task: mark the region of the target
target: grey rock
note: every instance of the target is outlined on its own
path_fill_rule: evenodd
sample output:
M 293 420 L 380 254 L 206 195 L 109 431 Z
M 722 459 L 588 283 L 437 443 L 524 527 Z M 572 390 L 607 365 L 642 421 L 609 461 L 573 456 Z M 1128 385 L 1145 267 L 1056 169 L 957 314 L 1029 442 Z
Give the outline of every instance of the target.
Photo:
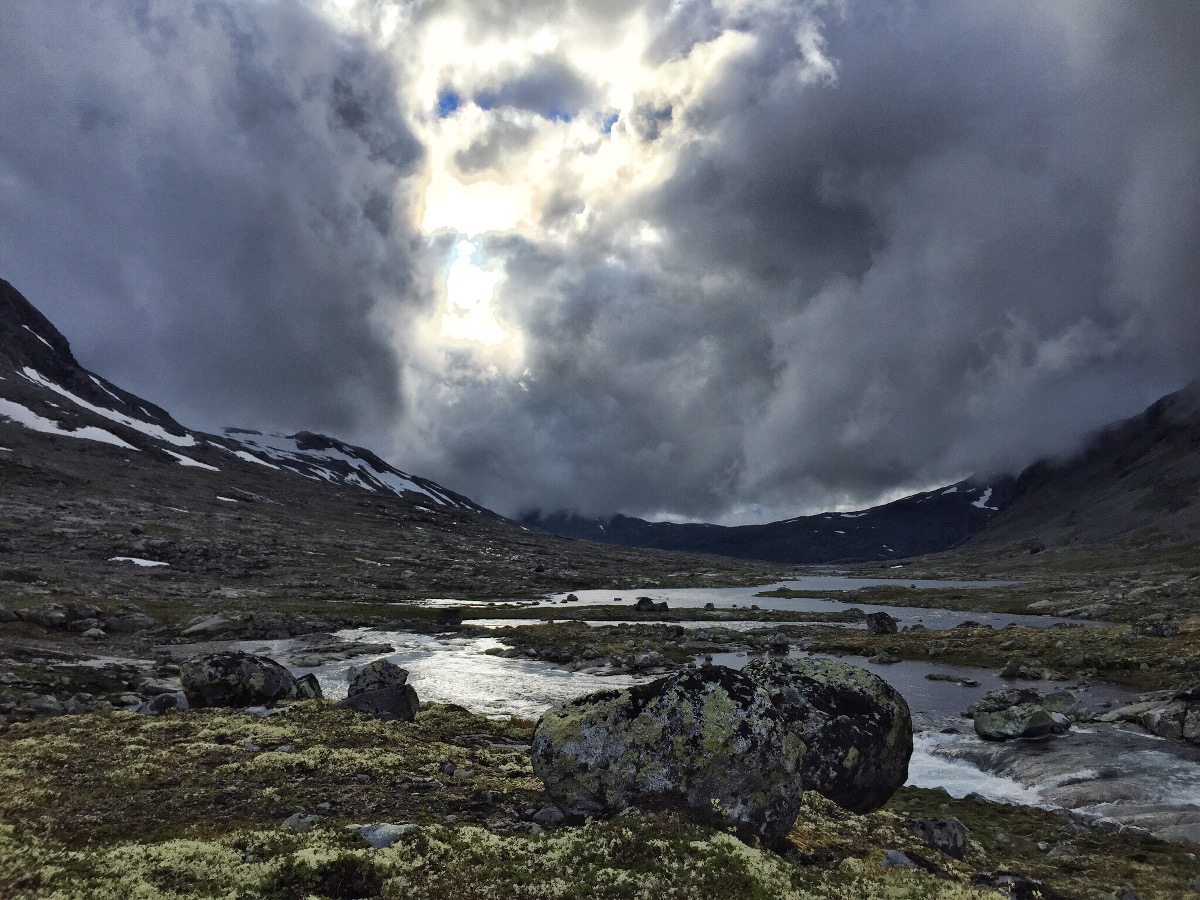
M 294 692 L 293 696 L 297 699 L 323 699 L 323 691 L 315 675 L 308 673 L 296 679 Z
M 188 710 L 189 704 L 183 691 L 171 693 L 161 693 L 153 697 L 136 711 L 152 715 L 160 715 L 171 709 Z
M 156 696 L 162 694 L 172 694 L 182 689 L 179 679 L 155 678 L 144 678 L 137 684 L 138 693 L 148 696 Z
M 868 633 L 874 635 L 885 635 L 896 634 L 898 631 L 897 622 L 892 616 L 885 612 L 880 611 L 867 614 L 865 618 L 866 626 Z
M 411 685 L 406 685 L 362 692 L 346 698 L 338 706 L 366 714 L 383 721 L 413 721 L 419 708 L 419 700 L 415 690 Z
M 986 694 L 975 707 L 973 718 L 975 731 L 983 739 L 993 741 L 1004 741 L 1018 738 L 1039 739 L 1065 733 L 1071 724 L 1066 716 L 1047 705 L 1045 696 L 1041 692 L 1031 688 L 1019 688 L 994 691 Z
M 14 613 L 8 610 L 0 603 L 0 623 L 3 623 L 17 621 L 19 617 Z
M 533 821 L 544 828 L 552 828 L 560 826 L 564 823 L 566 818 L 563 812 L 557 806 L 546 806 L 533 815 Z
M 557 806 L 570 818 L 616 813 L 631 806 L 677 808 L 700 821 L 731 828 L 774 846 L 783 843 L 799 811 L 804 787 L 796 769 L 805 748 L 789 731 L 766 690 L 747 675 L 719 666 L 707 666 L 620 691 L 601 691 L 549 709 L 536 724 L 532 747 L 533 768 Z
M 907 828 L 919 835 L 929 845 L 956 859 L 962 859 L 966 853 L 969 831 L 959 819 L 952 817 L 948 818 L 919 818 L 910 820 L 905 823 Z
M 1126 885 L 1117 889 L 1113 894 L 1114 900 L 1138 900 L 1138 896 L 1131 886 Z
M 16 615 L 20 620 L 49 629 L 62 627 L 67 624 L 70 618 L 66 609 L 58 604 L 51 604 L 43 607 L 20 609 L 16 611 Z
M 880 808 L 906 780 L 913 744 L 911 713 L 902 696 L 887 682 L 861 668 L 836 661 L 801 659 L 753 660 L 742 672 L 767 690 L 777 710 L 783 715 L 789 731 L 806 749 L 797 769 L 806 789 L 813 790 L 856 813 L 865 813 Z
M 219 634 L 231 628 L 234 624 L 220 615 L 209 615 L 200 618 L 180 633 L 184 636 L 195 636 Z
M 1013 900 L 1068 900 L 1065 896 L 1040 880 L 1010 872 L 995 871 L 978 873 L 971 878 L 971 884 L 993 890 Z
M 99 628 L 91 628 L 83 632 L 82 637 L 91 640 L 99 640 L 107 637 L 106 632 Z
M 655 602 L 651 597 L 638 597 L 634 608 L 640 612 L 646 612 L 665 611 L 669 609 L 667 601 Z
M 124 611 L 113 614 L 104 620 L 104 626 L 107 631 L 113 633 L 136 633 L 153 627 L 157 624 L 154 619 L 142 612 Z
M 914 869 L 918 868 L 917 864 L 912 861 L 904 852 L 897 850 L 889 850 L 885 856 L 883 862 L 884 869 L 901 868 Z
M 419 825 L 408 823 L 400 824 L 381 823 L 367 826 L 350 826 L 351 829 L 355 830 L 373 847 L 377 849 L 383 849 L 393 846 L 398 839 L 406 835 L 421 830 Z
M 66 714 L 67 710 L 64 703 L 52 695 L 43 695 L 33 697 L 25 702 L 26 709 L 33 715 L 46 716 L 57 716 Z
M 301 832 L 306 831 L 316 826 L 320 820 L 319 816 L 296 813 L 287 818 L 283 824 L 283 827 L 290 831 Z
M 403 687 L 407 682 L 409 673 L 404 669 L 387 660 L 377 660 L 361 668 L 351 666 L 346 675 L 349 681 L 348 697 L 368 692 Z
M 274 660 L 237 651 L 225 651 L 185 660 L 180 667 L 181 682 L 189 703 L 195 707 L 250 707 L 270 704 L 293 697 L 297 682 L 288 670 Z

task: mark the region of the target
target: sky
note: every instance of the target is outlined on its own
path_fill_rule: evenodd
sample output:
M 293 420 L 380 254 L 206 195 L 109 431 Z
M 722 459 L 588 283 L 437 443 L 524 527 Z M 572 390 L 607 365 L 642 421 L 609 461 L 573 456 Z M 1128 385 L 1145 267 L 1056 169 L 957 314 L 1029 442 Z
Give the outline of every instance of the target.
M 533 508 L 738 523 L 863 506 L 968 476 L 1014 472 L 1040 456 L 1069 454 L 1092 428 L 1131 414 L 1200 373 L 1200 3 L 997 0 L 988 3 L 807 0 L 288 0 L 66 0 L 0 4 L 0 272 L 61 328 L 84 366 L 165 407 L 189 427 L 322 431 L 366 446 L 510 516 Z

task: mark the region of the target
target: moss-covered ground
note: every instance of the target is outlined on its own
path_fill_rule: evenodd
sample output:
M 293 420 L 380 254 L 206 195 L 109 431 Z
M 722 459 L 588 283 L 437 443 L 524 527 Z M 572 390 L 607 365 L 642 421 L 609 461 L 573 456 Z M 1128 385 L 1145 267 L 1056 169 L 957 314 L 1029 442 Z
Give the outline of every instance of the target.
M 811 794 L 783 856 L 747 845 L 732 836 L 667 816 L 634 813 L 541 833 L 528 820 L 546 800 L 529 766 L 527 720 L 488 720 L 455 707 L 426 704 L 414 723 L 382 723 L 318 702 L 304 702 L 268 718 L 226 710 L 204 710 L 147 718 L 125 713 L 82 715 L 9 724 L 0 729 L 0 898 L 291 898 L 322 897 L 451 898 L 830 898 L 834 900 L 993 900 L 996 895 L 968 883 L 975 872 L 1005 869 L 1042 878 L 1068 898 L 1102 898 L 1128 882 L 1142 900 L 1185 897 L 1200 866 L 1190 848 L 1141 837 L 1081 833 L 1050 812 L 951 798 L 940 792 L 904 789 L 879 813 L 856 817 Z M 904 828 L 904 815 L 958 816 L 971 830 L 970 850 L 961 862 L 928 847 Z M 421 825 L 388 849 L 374 849 L 346 825 L 383 822 Z M 937 871 L 884 870 L 883 855 L 892 848 L 920 855 Z M 1036 844 L 1071 840 L 1079 854 L 1053 859 Z M 290 831 L 283 823 L 296 812 L 316 817 L 308 830 Z

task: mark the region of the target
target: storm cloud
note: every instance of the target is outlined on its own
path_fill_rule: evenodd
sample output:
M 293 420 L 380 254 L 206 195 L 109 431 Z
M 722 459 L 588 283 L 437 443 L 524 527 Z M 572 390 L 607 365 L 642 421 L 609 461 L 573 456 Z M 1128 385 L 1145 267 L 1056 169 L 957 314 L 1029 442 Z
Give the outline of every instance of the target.
M 0 270 L 71 337 L 82 362 L 203 427 L 241 423 L 280 428 L 304 424 L 356 434 L 383 429 L 402 414 L 399 367 L 390 325 L 422 302 L 412 260 L 413 230 L 403 200 L 403 185 L 416 171 L 424 152 L 395 104 L 396 67 L 301 3 L 168 2 L 6 4 L 0 11 Z
M 396 4 L 388 31 L 378 4 L 195 3 L 79 4 L 78 28 L 30 3 L 0 10 L 0 271 L 65 329 L 87 364 L 197 423 L 324 429 L 371 444 L 397 462 L 509 514 L 533 507 L 743 521 L 853 505 L 1070 451 L 1092 427 L 1136 411 L 1200 372 L 1200 7 L 1192 4 L 722 2 Z M 483 268 L 503 273 L 491 310 L 516 336 L 507 344 L 442 341 L 435 325 L 445 265 L 468 238 Z

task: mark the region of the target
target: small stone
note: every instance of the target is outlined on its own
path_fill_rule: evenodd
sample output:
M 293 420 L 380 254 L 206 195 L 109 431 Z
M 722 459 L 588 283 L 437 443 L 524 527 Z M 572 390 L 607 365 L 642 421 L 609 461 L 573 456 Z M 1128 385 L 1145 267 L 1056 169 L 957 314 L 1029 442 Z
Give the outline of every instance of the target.
M 106 632 L 99 628 L 94 627 L 83 632 L 81 636 L 86 639 L 93 640 L 98 640 L 106 637 Z
M 890 869 L 898 867 L 910 869 L 915 869 L 919 867 L 903 852 L 898 850 L 889 850 L 885 856 L 883 862 L 884 869 Z
M 565 816 L 559 808 L 553 805 L 544 807 L 533 816 L 533 821 L 544 828 L 553 828 L 562 825 L 565 820 Z
M 1138 900 L 1138 896 L 1131 886 L 1126 885 L 1119 888 L 1114 892 L 1113 897 L 1117 900 Z
M 419 830 L 421 826 L 410 823 L 396 824 L 386 823 L 363 826 L 349 826 L 350 830 L 355 830 L 373 847 L 377 849 L 384 849 L 393 846 L 399 838 Z
M 306 831 L 316 826 L 319 821 L 319 816 L 296 813 L 286 819 L 283 826 L 290 831 L 301 832 Z
M 1072 859 L 1078 856 L 1078 850 L 1075 845 L 1069 842 L 1062 842 L 1052 847 L 1048 853 L 1048 857 L 1052 859 Z
M 906 827 L 919 835 L 928 845 L 937 849 L 956 859 L 962 859 L 966 854 L 969 831 L 959 819 L 952 817 L 948 818 L 919 818 L 908 821 Z
M 250 752 L 259 752 L 261 749 L 260 745 L 257 744 L 250 741 L 245 741 L 242 745 L 243 750 Z

